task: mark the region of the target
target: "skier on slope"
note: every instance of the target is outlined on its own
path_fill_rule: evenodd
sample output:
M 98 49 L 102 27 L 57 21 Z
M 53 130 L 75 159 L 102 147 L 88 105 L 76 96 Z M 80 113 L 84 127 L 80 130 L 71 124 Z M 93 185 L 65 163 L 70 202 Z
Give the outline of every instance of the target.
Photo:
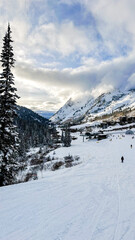
M 121 159 L 121 163 L 125 162 L 124 161 L 124 157 L 122 155 Z
M 132 150 L 132 143 L 130 146 Z

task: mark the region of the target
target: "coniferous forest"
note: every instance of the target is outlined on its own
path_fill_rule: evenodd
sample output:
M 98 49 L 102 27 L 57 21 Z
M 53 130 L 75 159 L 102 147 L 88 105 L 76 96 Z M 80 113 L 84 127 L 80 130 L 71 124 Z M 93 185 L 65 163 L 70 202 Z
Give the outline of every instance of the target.
M 15 62 L 13 48 L 12 44 L 13 42 L 11 35 L 12 33 L 9 23 L 8 28 L 6 33 L 3 39 L 3 44 L 0 61 L 2 66 L 2 72 L 0 75 L 0 186 L 4 186 L 18 182 L 17 177 L 19 173 L 27 168 L 28 160 L 27 153 L 31 147 L 32 148 L 39 147 L 41 152 L 41 147 L 46 146 L 45 154 L 47 149 L 52 147 L 59 141 L 59 137 L 55 127 L 49 120 L 42 117 L 30 110 L 24 107 L 17 106 L 17 99 L 19 98 L 17 94 L 17 90 L 15 86 L 14 76 L 12 70 L 15 66 Z M 35 154 L 34 157 L 35 160 Z

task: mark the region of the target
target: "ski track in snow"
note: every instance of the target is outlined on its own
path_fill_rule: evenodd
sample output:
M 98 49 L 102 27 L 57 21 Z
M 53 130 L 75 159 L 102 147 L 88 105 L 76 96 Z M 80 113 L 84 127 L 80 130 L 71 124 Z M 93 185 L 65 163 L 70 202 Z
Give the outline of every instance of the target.
M 56 156 L 62 157 L 69 154 L 74 155 L 79 155 L 81 159 L 82 163 L 74 167 L 66 169 L 62 169 L 55 172 L 46 172 L 43 179 L 22 184 L 14 185 L 0 188 L 0 240 L 77 240 L 135 240 L 135 151 L 135 140 L 128 136 L 120 139 L 116 134 L 110 142 L 109 139 L 98 142 L 94 141 L 82 142 L 82 138 L 78 136 L 78 140 L 74 141 L 70 148 L 61 148 L 56 150 Z M 125 159 L 123 165 L 120 161 L 122 154 Z M 133 144 L 133 149 L 130 149 L 130 144 Z
M 112 240 L 118 240 L 119 239 L 118 236 L 119 225 L 120 219 L 120 191 L 119 176 L 119 168 L 117 162 L 116 163 L 116 175 L 117 189 L 118 203 L 118 215 L 117 219 L 115 232 L 114 235 L 114 239 Z

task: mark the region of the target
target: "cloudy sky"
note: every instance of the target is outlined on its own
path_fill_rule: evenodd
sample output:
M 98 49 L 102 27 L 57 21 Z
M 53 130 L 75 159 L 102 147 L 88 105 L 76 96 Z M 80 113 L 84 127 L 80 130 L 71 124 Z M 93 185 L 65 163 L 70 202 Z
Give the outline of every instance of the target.
M 12 31 L 12 38 L 14 41 L 14 50 L 16 61 L 14 72 L 16 84 L 20 97 L 19 104 L 23 105 L 36 110 L 47 110 L 56 111 L 71 97 L 76 97 L 90 94 L 96 96 L 103 92 L 112 90 L 116 88 L 123 90 L 135 87 L 135 0 L 42 0 L 0 0 L 0 50 L 2 45 L 2 39 L 7 28 L 7 23 L 10 22 Z

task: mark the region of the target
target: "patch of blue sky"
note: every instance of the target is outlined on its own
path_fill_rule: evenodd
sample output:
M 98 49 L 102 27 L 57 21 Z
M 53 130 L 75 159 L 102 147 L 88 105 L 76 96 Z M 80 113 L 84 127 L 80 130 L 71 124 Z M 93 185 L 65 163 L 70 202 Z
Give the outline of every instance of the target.
M 105 49 L 101 50 L 100 54 L 100 58 L 101 57 L 103 61 L 111 60 L 115 58 L 121 57 L 125 57 L 128 56 L 132 49 L 132 48 L 128 46 L 121 43 L 121 45 L 117 46 L 113 53 L 112 53 L 107 49 L 103 48 Z
M 57 53 L 53 53 L 52 55 L 45 51 L 43 55 L 33 55 L 32 57 L 36 60 L 35 62 L 35 66 L 38 67 L 43 67 L 52 68 L 50 69 L 56 68 L 60 70 L 64 69 L 65 68 L 76 68 L 80 66 L 81 64 L 81 60 L 82 56 L 76 52 L 65 57 L 61 57 L 61 54 Z
M 41 67 L 45 66 L 46 64 L 46 67 L 48 63 L 48 65 L 50 64 L 51 66 L 51 63 L 56 62 L 56 59 L 59 64 L 60 55 L 59 57 L 59 54 L 55 53 L 53 53 L 53 54 L 49 52 L 46 50 L 45 50 L 41 53 L 43 54 L 32 54 L 31 56 L 34 60 L 35 58 L 35 66 L 40 68 Z
M 82 64 L 82 58 L 84 57 L 88 58 L 92 58 L 100 62 L 103 61 L 105 61 L 113 59 L 114 56 L 110 54 L 104 49 L 100 49 L 100 47 L 99 46 L 95 52 L 95 49 L 89 53 L 84 55 L 85 54 L 81 54 L 77 51 L 76 51 L 68 56 L 63 56 L 59 53 L 55 52 L 51 52 L 47 51 L 48 50 L 43 51 L 43 54 L 35 55 L 31 56 L 36 60 L 35 64 L 36 66 L 41 67 L 57 68 L 57 69 L 61 70 L 65 68 L 73 68 L 73 69 L 81 66 Z M 54 62 L 54 66 L 53 64 Z
M 130 53 L 132 49 L 130 46 L 126 45 L 123 45 L 119 46 L 119 49 L 121 56 L 128 56 L 129 52 Z
M 95 20 L 91 13 L 86 12 L 86 9 L 81 4 L 77 3 L 70 5 L 62 3 L 56 2 L 58 1 L 50 0 L 52 1 L 42 2 L 41 6 L 38 2 L 36 2 L 32 1 L 31 4 L 29 11 L 29 16 L 33 25 L 35 25 L 38 23 L 41 16 L 44 17 L 44 21 L 51 22 L 56 22 L 60 23 L 64 21 L 73 21 L 73 23 L 77 26 L 85 26 L 83 27 L 92 26 L 90 25 L 94 26 L 95 24 Z
M 53 8 L 51 8 L 51 4 L 50 6 L 46 1 L 41 4 L 40 4 L 36 1 L 32 1 L 30 6 L 28 14 L 32 25 L 34 28 L 36 25 L 40 25 L 42 23 L 55 22 L 56 20 Z
M 58 22 L 67 21 L 73 21 L 73 23 L 77 26 L 82 26 L 86 27 L 88 26 L 95 25 L 95 20 L 91 13 L 86 12 L 85 8 L 80 4 L 78 3 L 72 4 L 74 5 L 69 5 L 62 3 L 61 4 L 57 4 L 55 7 L 55 12 L 57 19 Z
M 78 52 L 74 52 L 73 54 L 69 54 L 71 55 L 67 57 L 64 57 L 61 63 L 62 63 L 61 67 L 64 68 L 70 68 L 74 69 L 78 67 L 80 67 L 81 63 L 82 55 L 78 54 Z
M 111 60 L 113 59 L 121 56 L 124 57 L 128 56 L 132 49 L 130 46 L 126 45 L 125 44 L 121 42 L 121 44 L 117 46 L 115 46 L 114 45 L 114 49 L 113 51 L 107 47 L 101 37 L 100 39 L 99 36 L 97 38 L 98 46 L 95 52 L 91 52 L 91 55 L 100 61 L 106 61 Z M 115 43 L 113 44 L 115 45 Z

